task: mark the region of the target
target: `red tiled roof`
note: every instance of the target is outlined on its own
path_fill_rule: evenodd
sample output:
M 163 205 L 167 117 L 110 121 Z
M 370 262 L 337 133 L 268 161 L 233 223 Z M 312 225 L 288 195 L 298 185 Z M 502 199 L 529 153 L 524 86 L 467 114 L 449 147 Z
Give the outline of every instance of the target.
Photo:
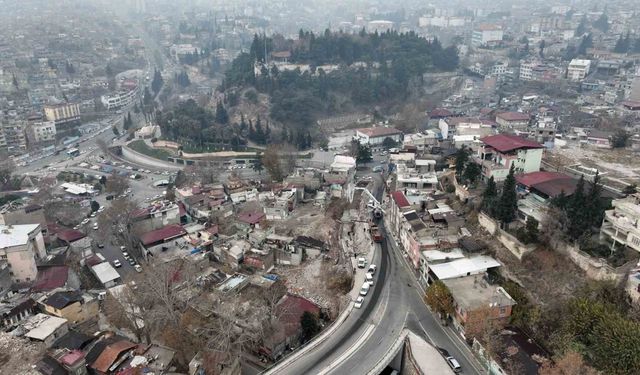
M 403 133 L 399 130 L 394 128 L 386 127 L 373 127 L 369 128 L 361 128 L 356 130 L 370 137 L 376 137 L 387 136 L 391 135 L 402 134 Z
M 319 306 L 306 298 L 288 293 L 279 301 L 276 307 L 278 314 L 280 323 L 282 323 L 285 329 L 286 337 L 294 336 L 300 328 L 300 322 L 302 315 L 306 312 L 310 312 L 315 314 L 319 314 L 320 310 Z
M 516 176 L 516 182 L 527 187 L 531 187 L 531 186 L 549 181 L 561 179 L 571 179 L 571 177 L 561 173 L 555 172 L 541 171 L 517 175 Z
M 237 220 L 244 222 L 248 224 L 256 224 L 263 220 L 266 216 L 263 212 L 246 212 L 244 213 L 238 214 L 237 218 L 239 219 Z
M 175 224 L 171 224 L 159 229 L 148 232 L 141 235 L 140 238 L 142 242 L 145 246 L 163 241 L 165 241 L 185 235 L 187 233 L 181 225 Z
M 634 110 L 640 109 L 640 101 L 635 101 L 627 100 L 629 101 L 625 101 L 621 102 L 621 104 L 629 109 Z
M 454 115 L 452 112 L 446 109 L 442 108 L 436 108 L 429 113 L 429 116 L 432 118 L 440 118 L 452 116 Z
M 57 288 L 62 287 L 66 284 L 68 277 L 68 266 L 55 266 L 51 267 L 43 268 L 39 270 L 38 275 L 36 282 L 33 287 L 33 291 L 43 291 L 52 290 Z
M 538 143 L 518 136 L 506 134 L 499 134 L 485 137 L 481 139 L 482 142 L 500 152 L 506 152 L 519 149 L 528 149 L 543 148 L 543 146 Z
M 398 207 L 406 207 L 410 206 L 410 204 L 402 191 L 396 191 L 391 193 L 392 198 L 395 202 Z
M 563 179 L 551 180 L 536 184 L 532 188 L 550 197 L 555 197 L 559 196 L 563 191 L 566 196 L 572 196 L 576 189 L 578 181 L 569 177 L 568 179 Z
M 83 233 L 77 230 L 69 229 L 58 230 L 57 235 L 58 239 L 70 243 L 86 237 L 87 236 Z
M 527 114 L 519 112 L 503 112 L 496 115 L 496 117 L 507 121 L 528 121 L 530 118 L 529 114 Z
M 90 366 L 93 369 L 102 373 L 108 373 L 109 369 L 122 353 L 136 346 L 137 345 L 125 340 L 123 340 L 107 346 L 102 352 L 99 356 Z

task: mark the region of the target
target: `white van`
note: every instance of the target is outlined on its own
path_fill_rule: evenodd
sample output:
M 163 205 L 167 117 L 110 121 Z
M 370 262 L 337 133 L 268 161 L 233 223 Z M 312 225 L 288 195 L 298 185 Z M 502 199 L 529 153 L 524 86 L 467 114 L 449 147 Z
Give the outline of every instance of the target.
M 370 284 L 369 283 L 365 281 L 365 283 L 363 284 L 359 294 L 363 296 L 366 296 L 370 288 Z

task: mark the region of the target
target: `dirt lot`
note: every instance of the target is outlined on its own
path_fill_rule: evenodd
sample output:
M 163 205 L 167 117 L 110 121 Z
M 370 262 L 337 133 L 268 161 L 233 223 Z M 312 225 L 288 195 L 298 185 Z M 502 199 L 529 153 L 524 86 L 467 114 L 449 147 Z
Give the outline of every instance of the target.
M 582 148 L 574 145 L 570 145 L 566 148 L 557 148 L 547 151 L 543 160 L 555 165 L 565 166 L 578 163 L 591 168 L 596 168 L 603 172 L 606 172 L 606 176 L 621 180 L 628 183 L 640 183 L 640 162 L 637 154 L 629 150 L 623 149 L 603 150 L 588 148 Z
M 38 375 L 40 372 L 30 367 L 39 361 L 44 354 L 45 347 L 41 344 L 33 343 L 26 339 L 15 337 L 8 333 L 0 332 L 0 373 L 7 374 Z

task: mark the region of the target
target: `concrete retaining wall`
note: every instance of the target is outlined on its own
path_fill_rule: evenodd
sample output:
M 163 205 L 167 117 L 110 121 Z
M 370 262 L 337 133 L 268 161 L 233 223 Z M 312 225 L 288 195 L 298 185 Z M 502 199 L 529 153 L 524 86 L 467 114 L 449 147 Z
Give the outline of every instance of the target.
M 168 162 L 153 158 L 149 156 L 145 155 L 133 150 L 126 146 L 121 146 L 122 153 L 122 157 L 126 160 L 130 161 L 134 163 L 143 165 L 147 166 L 151 168 L 157 168 L 166 170 L 177 171 L 182 169 L 182 167 L 178 165 Z

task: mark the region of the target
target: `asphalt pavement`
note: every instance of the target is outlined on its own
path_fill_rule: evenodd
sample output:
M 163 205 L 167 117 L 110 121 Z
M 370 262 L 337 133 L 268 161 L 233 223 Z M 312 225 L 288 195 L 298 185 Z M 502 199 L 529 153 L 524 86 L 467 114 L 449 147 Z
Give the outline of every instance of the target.
M 385 235 L 385 241 L 375 247 L 374 261 L 379 265 L 377 278 L 374 285 L 373 293 L 366 297 L 364 306 L 361 310 L 354 309 L 335 333 L 307 353 L 278 371 L 279 374 L 366 374 L 373 369 L 397 339 L 403 328 L 408 328 L 435 346 L 446 350 L 459 361 L 465 374 L 482 374 L 467 345 L 447 327 L 443 327 L 427 308 L 423 301 L 422 294 L 401 253 L 388 238 L 382 221 L 379 226 Z M 383 193 L 383 182 L 380 174 L 372 174 L 369 167 L 363 174 L 372 176 L 374 183 L 373 194 L 381 201 Z

